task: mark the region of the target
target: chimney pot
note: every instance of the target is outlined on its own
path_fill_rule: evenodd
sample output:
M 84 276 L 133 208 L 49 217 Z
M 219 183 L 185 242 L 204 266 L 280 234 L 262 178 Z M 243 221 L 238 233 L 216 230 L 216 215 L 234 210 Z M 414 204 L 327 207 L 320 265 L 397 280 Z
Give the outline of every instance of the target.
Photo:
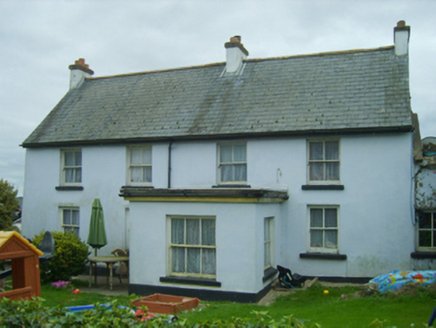
M 89 65 L 85 63 L 85 59 L 83 58 L 78 58 L 80 59 L 76 60 L 74 64 L 69 66 L 70 72 L 70 90 L 73 89 L 77 88 L 83 82 L 85 78 L 91 77 L 94 73 L 90 68 L 89 70 Z
M 407 26 L 405 21 L 401 20 L 397 22 L 397 25 L 394 29 L 394 34 L 395 54 L 398 56 L 407 55 L 408 53 L 409 42 L 410 34 L 410 26 Z
M 237 35 L 230 38 L 230 42 L 225 42 L 226 54 L 226 73 L 235 73 L 239 72 L 242 67 L 244 58 L 245 60 L 249 54 L 241 42 L 241 36 Z

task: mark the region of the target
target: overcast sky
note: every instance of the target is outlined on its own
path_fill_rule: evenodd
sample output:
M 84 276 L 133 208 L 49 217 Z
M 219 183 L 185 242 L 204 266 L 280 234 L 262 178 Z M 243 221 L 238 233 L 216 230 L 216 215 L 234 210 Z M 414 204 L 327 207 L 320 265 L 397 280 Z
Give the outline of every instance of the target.
M 192 66 L 225 61 L 224 43 L 233 35 L 241 35 L 243 44 L 250 53 L 249 58 L 261 58 L 355 49 L 376 48 L 393 44 L 393 29 L 399 20 L 404 20 L 411 27 L 410 50 L 410 83 L 413 111 L 419 114 L 422 137 L 436 136 L 436 1 L 432 0 L 336 0 L 239 1 L 177 0 L 120 1 L 100 0 L 76 1 L 0 0 L 0 179 L 6 179 L 23 196 L 25 151 L 20 145 L 68 91 L 70 73 L 68 66 L 79 58 L 84 58 L 94 72 L 94 77 L 152 70 Z

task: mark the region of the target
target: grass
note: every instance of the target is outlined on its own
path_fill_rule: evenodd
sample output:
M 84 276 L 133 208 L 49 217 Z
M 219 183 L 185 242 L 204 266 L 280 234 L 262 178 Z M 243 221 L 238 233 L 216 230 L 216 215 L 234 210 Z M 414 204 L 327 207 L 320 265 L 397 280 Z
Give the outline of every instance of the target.
M 79 291 L 81 287 L 87 286 L 88 282 L 83 281 L 79 280 L 73 280 L 71 284 L 65 288 L 57 288 L 50 285 L 52 284 L 45 284 L 41 285 L 41 296 L 44 300 L 44 305 L 47 307 L 54 307 L 58 305 L 65 306 L 71 306 L 86 305 L 98 303 L 109 303 L 114 300 L 114 297 L 109 296 L 96 293 L 82 293 L 74 294 L 72 289 L 79 289 Z M 128 297 L 117 297 L 117 299 L 122 300 L 128 300 Z
M 387 294 L 341 300 L 341 295 L 355 293 L 361 289 L 357 287 L 328 288 L 329 294 L 323 294 L 326 287 L 316 284 L 309 289 L 299 291 L 279 297 L 271 306 L 260 306 L 256 304 L 247 304 L 228 302 L 202 302 L 199 308 L 180 314 L 180 319 L 187 319 L 191 322 L 200 323 L 205 321 L 230 319 L 234 317 L 243 318 L 253 317 L 253 311 L 267 311 L 269 316 L 278 321 L 285 316 L 293 315 L 294 317 L 309 323 L 318 323 L 324 328 L 333 328 L 348 327 L 352 328 L 369 327 L 374 320 L 379 319 L 379 322 L 384 322 L 383 327 L 411 327 L 411 323 L 416 327 L 424 327 L 436 305 L 436 290 L 417 289 L 413 294 L 399 295 Z M 45 300 L 45 305 L 49 307 L 60 304 L 67 306 L 93 304 L 97 302 L 106 303 L 113 301 L 114 297 L 93 293 L 87 293 L 73 294 L 71 288 L 57 289 L 49 285 L 42 285 L 42 296 Z M 74 288 L 78 288 L 86 282 L 73 281 Z M 115 297 L 121 302 L 128 302 L 129 297 Z
M 318 323 L 324 328 L 351 327 L 349 328 L 369 327 L 374 320 L 385 321 L 384 327 L 411 327 L 412 322 L 415 327 L 424 327 L 436 305 L 436 293 L 422 290 L 418 292 L 416 296 L 409 295 L 399 296 L 386 295 L 344 300 L 340 300 L 341 294 L 351 294 L 361 289 L 355 287 L 329 288 L 329 294 L 323 294 L 326 287 L 315 285 L 309 289 L 280 297 L 270 306 L 264 307 L 253 304 L 238 304 L 227 302 L 209 302 L 204 308 L 187 313 L 183 317 L 195 322 L 200 322 L 207 320 L 237 317 L 243 318 L 252 316 L 251 311 L 267 311 L 270 316 L 277 321 L 284 316 L 292 315 L 305 322 Z

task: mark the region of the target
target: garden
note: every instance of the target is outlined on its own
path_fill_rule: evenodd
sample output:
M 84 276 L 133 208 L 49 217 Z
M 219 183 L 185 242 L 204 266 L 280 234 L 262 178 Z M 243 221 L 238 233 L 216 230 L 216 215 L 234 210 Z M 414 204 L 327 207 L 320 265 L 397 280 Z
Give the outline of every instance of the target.
M 182 311 L 174 315 L 156 315 L 149 313 L 147 308 L 135 306 L 132 301 L 140 297 L 135 295 L 123 296 L 110 296 L 94 292 L 86 288 L 88 280 L 78 278 L 83 271 L 89 253 L 86 244 L 73 233 L 53 232 L 56 248 L 53 258 L 45 264 L 41 265 L 41 296 L 30 300 L 11 300 L 7 298 L 0 298 L 0 327 L 169 327 L 325 327 L 329 328 L 346 327 L 425 327 L 436 305 L 436 284 L 409 283 L 397 289 L 382 292 L 372 284 L 360 285 L 351 285 L 329 284 L 311 281 L 303 288 L 274 291 L 276 297 L 268 303 L 250 304 L 200 301 L 199 306 L 187 311 Z M 33 242 L 37 247 L 43 238 L 43 233 L 34 237 Z
M 436 304 L 436 289 L 433 285 L 425 286 L 411 284 L 393 292 L 381 293 L 363 286 L 330 286 L 316 282 L 309 289 L 283 292 L 269 305 L 247 304 L 228 302 L 201 302 L 197 308 L 177 314 L 177 321 L 172 315 L 157 315 L 149 318 L 146 308 L 134 308 L 130 302 L 139 296 L 110 296 L 94 293 L 82 292 L 81 288 L 87 285 L 87 280 L 73 280 L 42 284 L 42 297 L 36 300 L 22 301 L 11 301 L 5 298 L 0 301 L 0 327 L 7 327 L 178 327 L 354 327 L 425 327 Z M 75 312 L 70 311 L 68 307 L 91 305 L 95 306 L 91 309 Z

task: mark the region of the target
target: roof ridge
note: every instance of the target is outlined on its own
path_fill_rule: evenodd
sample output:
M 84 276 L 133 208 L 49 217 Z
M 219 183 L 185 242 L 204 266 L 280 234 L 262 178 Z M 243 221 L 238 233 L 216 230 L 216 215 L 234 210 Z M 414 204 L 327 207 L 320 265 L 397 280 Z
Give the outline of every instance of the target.
M 284 56 L 271 57 L 263 58 L 259 58 L 245 59 L 244 62 L 257 62 L 275 60 L 282 60 L 294 58 L 314 57 L 318 56 L 337 55 L 364 52 L 378 51 L 383 50 L 389 50 L 394 48 L 393 44 L 392 46 L 388 46 L 375 48 L 350 50 L 336 51 L 324 52 L 309 54 L 304 54 Z M 96 77 L 90 77 L 85 80 L 96 80 L 112 78 L 133 76 L 140 75 L 158 73 L 174 71 L 201 68 L 225 65 L 225 62 L 219 62 L 215 63 L 211 63 L 202 65 L 190 66 L 176 68 L 172 68 L 157 70 L 136 72 L 130 73 L 126 73 L 111 75 Z

